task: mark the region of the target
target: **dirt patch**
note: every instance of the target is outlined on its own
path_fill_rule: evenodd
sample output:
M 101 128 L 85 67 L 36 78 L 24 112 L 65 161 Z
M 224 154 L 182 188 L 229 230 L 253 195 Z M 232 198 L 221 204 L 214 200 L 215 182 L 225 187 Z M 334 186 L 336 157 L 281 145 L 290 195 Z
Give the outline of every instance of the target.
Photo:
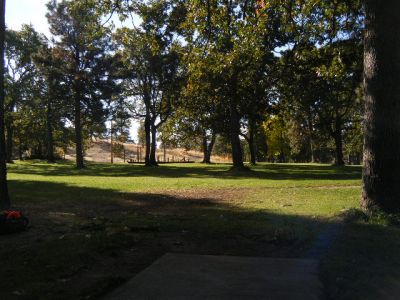
M 99 140 L 95 141 L 92 141 L 89 148 L 85 151 L 85 159 L 94 162 L 110 162 L 111 158 L 111 145 L 109 140 Z M 165 160 L 168 162 L 180 162 L 184 160 L 188 161 L 201 162 L 203 159 L 203 155 L 200 151 L 190 150 L 186 150 L 182 148 L 167 148 L 165 154 L 166 155 Z M 124 143 L 125 153 L 125 160 L 131 159 L 137 162 L 139 154 L 140 161 L 143 161 L 144 153 L 144 147 L 141 145 Z M 211 160 L 216 163 L 230 163 L 231 159 L 227 156 L 223 156 L 213 155 Z M 65 159 L 74 160 L 75 158 L 75 148 L 68 148 Z M 157 149 L 156 154 L 156 158 L 160 161 L 164 161 L 164 149 Z M 124 162 L 123 155 L 120 156 L 122 157 L 114 156 L 114 162 L 119 163 Z

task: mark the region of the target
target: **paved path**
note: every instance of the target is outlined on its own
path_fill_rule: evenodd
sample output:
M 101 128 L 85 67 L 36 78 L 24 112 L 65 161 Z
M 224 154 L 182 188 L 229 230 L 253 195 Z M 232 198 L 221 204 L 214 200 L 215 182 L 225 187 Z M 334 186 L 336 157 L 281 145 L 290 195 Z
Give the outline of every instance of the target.
M 292 299 L 300 300 L 305 299 L 309 300 L 322 298 L 322 286 L 318 277 L 318 261 L 313 259 L 286 259 L 199 255 L 173 254 L 166 254 L 159 259 L 124 285 L 105 298 L 106 300 L 155 299 L 277 299 L 281 300 Z

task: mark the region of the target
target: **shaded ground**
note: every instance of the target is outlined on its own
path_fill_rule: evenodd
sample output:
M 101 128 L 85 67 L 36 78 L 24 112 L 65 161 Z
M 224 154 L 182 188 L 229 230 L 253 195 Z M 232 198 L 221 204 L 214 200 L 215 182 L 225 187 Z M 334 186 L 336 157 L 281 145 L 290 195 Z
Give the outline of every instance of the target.
M 141 166 L 96 164 L 82 171 L 75 170 L 71 164 L 65 163 L 50 165 L 38 161 L 26 163 L 17 163 L 10 166 L 10 187 L 15 205 L 24 209 L 31 220 L 32 226 L 29 231 L 18 235 L 0 237 L 0 278 L 0 299 L 95 299 L 124 282 L 148 266 L 166 252 L 199 254 L 298 258 L 310 253 L 321 235 L 340 214 L 347 210 L 358 206 L 360 177 L 360 167 L 337 168 L 325 165 L 260 165 L 251 172 L 240 174 L 228 172 L 229 165 L 170 165 L 157 168 L 145 168 Z M 347 292 L 351 296 L 352 277 L 358 276 L 356 272 L 346 272 L 347 264 L 341 265 L 335 262 L 347 251 L 357 252 L 351 243 L 345 242 L 350 248 L 340 248 L 327 260 L 328 264 L 334 262 L 334 267 L 323 268 L 328 294 L 337 299 L 346 299 Z M 398 232 L 390 226 L 376 231 L 378 241 L 383 236 L 381 232 Z M 360 280 L 360 284 L 373 280 L 380 282 L 373 275 Z M 350 274 L 339 285 L 336 280 L 343 273 Z M 368 221 L 364 226 L 367 232 L 371 225 Z M 340 237 L 346 240 L 350 231 Z M 394 260 L 391 251 L 387 261 Z M 387 266 L 381 273 L 390 273 Z M 399 272 L 394 272 L 391 278 L 396 278 Z M 355 232 L 362 230 L 356 226 Z M 359 235 L 364 239 L 368 235 Z
M 82 203 L 78 203 L 72 199 L 67 202 L 39 202 L 22 203 L 32 221 L 32 228 L 27 232 L 19 235 L 2 237 L 1 256 L 2 260 L 1 278 L 8 278 L 0 282 L 1 298 L 6 299 L 12 294 L 29 298 L 42 297 L 52 299 L 57 295 L 57 299 L 88 298 L 95 298 L 129 278 L 166 252 L 230 255 L 297 257 L 306 249 L 310 239 L 314 236 L 319 220 L 290 216 L 285 217 L 253 209 L 238 209 L 228 203 L 248 192 L 243 190 L 224 193 L 220 191 L 199 191 L 197 197 L 193 197 L 195 190 L 181 197 L 171 192 L 164 194 L 132 193 L 127 194 L 123 193 L 107 192 L 108 201 L 89 199 Z M 33 185 L 37 190 L 42 183 L 44 189 L 54 191 L 61 190 L 68 195 L 81 194 L 97 194 L 90 189 L 67 187 L 49 183 L 24 182 L 18 184 L 19 189 L 28 190 Z M 296 227 L 302 227 L 298 232 Z
M 106 297 L 107 300 L 156 299 L 246 299 L 317 300 L 322 298 L 322 286 L 318 277 L 318 261 L 306 259 L 284 259 L 251 257 L 169 254 L 165 255 L 125 284 Z

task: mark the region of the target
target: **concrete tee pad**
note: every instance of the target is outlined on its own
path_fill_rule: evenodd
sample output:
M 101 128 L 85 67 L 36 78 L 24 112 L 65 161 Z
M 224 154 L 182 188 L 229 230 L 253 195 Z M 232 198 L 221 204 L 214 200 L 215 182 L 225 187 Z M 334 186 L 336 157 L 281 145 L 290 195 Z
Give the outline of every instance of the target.
M 174 254 L 166 254 L 132 279 L 105 298 L 109 300 L 150 299 L 277 299 L 281 300 L 290 299 L 322 299 L 322 286 L 318 277 L 318 261 L 309 259 L 288 259 L 221 256 Z

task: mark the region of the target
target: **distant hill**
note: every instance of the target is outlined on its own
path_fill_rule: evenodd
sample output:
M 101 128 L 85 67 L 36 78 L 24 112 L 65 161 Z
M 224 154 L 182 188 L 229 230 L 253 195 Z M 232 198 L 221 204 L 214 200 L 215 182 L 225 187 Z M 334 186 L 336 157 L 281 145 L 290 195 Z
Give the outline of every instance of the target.
M 96 141 L 92 141 L 90 147 L 86 150 L 85 157 L 86 160 L 96 162 L 110 162 L 111 158 L 111 145 L 109 140 L 98 140 Z M 166 156 L 166 161 L 172 162 L 183 161 L 183 160 L 188 161 L 201 162 L 203 158 L 202 152 L 192 150 L 188 151 L 182 148 L 175 148 L 171 149 L 167 148 L 165 152 Z M 130 160 L 137 161 L 138 153 L 141 158 L 140 161 L 144 160 L 145 148 L 141 145 L 124 143 L 125 155 L 125 159 L 126 161 Z M 221 163 L 230 162 L 229 157 L 216 156 L 212 156 L 211 160 L 212 162 Z M 69 148 L 66 154 L 66 159 L 73 160 L 75 159 L 75 148 Z M 157 159 L 162 162 L 164 161 L 164 149 L 158 149 L 156 153 Z M 114 162 L 119 163 L 124 162 L 123 155 L 121 151 L 121 157 L 114 156 Z

